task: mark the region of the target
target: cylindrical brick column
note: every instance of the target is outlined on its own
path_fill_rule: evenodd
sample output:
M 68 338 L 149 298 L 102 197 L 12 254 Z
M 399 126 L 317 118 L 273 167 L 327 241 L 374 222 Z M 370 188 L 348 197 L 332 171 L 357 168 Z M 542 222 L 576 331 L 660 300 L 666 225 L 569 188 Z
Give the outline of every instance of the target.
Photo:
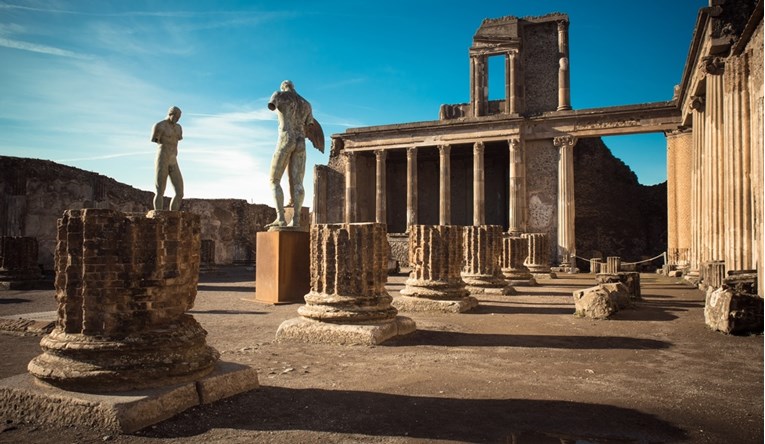
M 386 150 L 375 150 L 376 164 L 376 214 L 376 223 L 387 224 L 386 203 Z
M 509 153 L 509 188 L 508 193 L 509 199 L 508 232 L 512 234 L 519 234 L 526 231 L 526 213 L 527 209 L 526 194 L 525 162 L 524 149 L 520 138 L 517 137 L 508 139 Z
M 387 276 L 388 246 L 385 224 L 360 223 L 358 224 L 342 224 L 312 225 L 311 230 L 311 292 L 305 296 L 306 305 L 298 308 L 298 314 L 307 318 L 324 322 L 359 323 L 390 321 L 396 316 L 397 312 L 390 304 L 392 299 L 385 287 Z
M 550 266 L 550 244 L 548 233 L 524 233 L 520 236 L 528 241 L 528 255 L 526 265 L 529 270 L 532 274 L 544 274 L 549 275 L 551 271 Z
M 344 153 L 346 158 L 345 179 L 345 210 L 344 214 L 346 223 L 352 223 L 356 221 L 357 211 L 357 192 L 356 169 L 356 153 L 351 151 L 345 151 Z
M 385 287 L 387 276 L 387 264 L 390 253 L 385 224 L 373 223 L 356 223 L 352 224 L 316 224 L 311 226 L 310 253 L 311 264 L 310 291 L 305 297 L 306 304 L 298 309 L 299 317 L 284 321 L 277 330 L 276 337 L 278 341 L 290 341 L 314 343 L 377 345 L 392 337 L 413 332 L 417 328 L 411 319 L 397 316 L 397 309 L 391 306 L 392 299 Z
M 218 358 L 218 352 L 205 344 L 206 332 L 192 316 L 184 313 L 193 306 L 196 295 L 200 260 L 200 219 L 198 215 L 174 211 L 151 211 L 145 216 L 103 209 L 67 210 L 58 223 L 58 245 L 56 253 L 56 298 L 59 304 L 58 317 L 54 330 L 40 341 L 43 354 L 30 361 L 29 371 L 41 380 L 69 390 L 92 391 L 120 391 L 162 386 L 196 380 L 210 372 Z
M 473 158 L 473 225 L 478 226 L 485 224 L 485 194 L 484 171 L 484 143 L 480 141 L 474 143 Z
M 702 211 L 703 197 L 705 188 L 702 180 L 703 174 L 702 160 L 705 152 L 704 144 L 705 124 L 704 112 L 705 108 L 703 97 L 695 97 L 691 100 L 693 128 L 692 132 L 693 142 L 692 165 L 691 194 L 691 240 L 690 263 L 690 274 L 699 275 L 703 256 L 702 233 L 704 229 L 704 212 Z
M 519 236 L 514 236 L 505 234 L 502 241 L 501 268 L 502 272 L 507 280 L 514 285 L 535 285 L 535 281 L 533 277 L 525 263 L 528 257 L 528 253 L 529 243 L 527 239 Z
M 554 138 L 554 145 L 559 148 L 558 179 L 558 260 L 561 267 L 569 268 L 572 272 L 575 268 L 575 260 L 576 251 L 575 244 L 575 227 L 574 166 L 574 149 L 577 139 L 572 136 L 562 136 Z
M 33 237 L 11 236 L 4 236 L 0 238 L 0 290 L 20 290 L 33 288 L 42 277 L 41 270 L 38 265 L 38 243 L 37 239 Z
M 462 227 L 438 225 L 416 225 L 409 228 L 409 254 L 412 270 L 404 288 L 400 291 L 401 297 L 395 299 L 393 305 L 403 311 L 437 311 L 462 312 L 470 309 L 477 305 L 477 301 L 469 293 L 461 276 L 463 260 L 463 240 Z
M 591 258 L 589 262 L 590 264 L 590 273 L 597 274 L 603 272 L 601 271 L 604 264 L 601 258 Z
M 724 131 L 725 161 L 728 174 L 724 174 L 725 196 L 725 214 L 724 235 L 725 253 L 724 258 L 727 270 L 732 271 L 754 270 L 753 222 L 758 217 L 753 214 L 752 177 L 751 153 L 750 149 L 751 139 L 750 97 L 748 88 L 750 80 L 749 58 L 746 52 L 738 57 L 728 58 L 724 75 L 725 85 L 724 121 L 725 125 Z
M 418 181 L 417 166 L 417 148 L 411 147 L 407 149 L 407 226 L 416 225 L 418 221 L 417 212 L 418 203 L 417 194 Z
M 570 79 L 569 56 L 568 33 L 568 26 L 569 24 L 567 20 L 558 20 L 558 46 L 560 59 L 559 60 L 558 85 L 558 104 L 557 111 L 567 110 L 571 110 L 570 95 Z
M 723 77 L 724 66 L 722 58 L 717 57 L 705 58 L 701 68 L 706 72 L 706 84 L 705 141 L 707 157 L 703 159 L 705 169 L 704 184 L 709 187 L 703 205 L 706 213 L 707 227 L 703 243 L 709 246 L 706 261 L 723 261 L 725 254 L 724 221 L 725 203 L 724 176 L 728 173 L 725 161 L 724 130 L 724 111 L 723 98 L 724 94 Z
M 513 289 L 503 277 L 500 265 L 502 250 L 502 227 L 497 225 L 464 226 L 464 241 L 463 245 L 464 253 L 464 264 L 461 275 L 468 289 L 472 294 L 481 293 L 514 294 Z
M 620 271 L 621 265 L 621 257 L 609 256 L 607 259 L 605 266 L 601 268 L 602 273 L 609 274 L 616 274 Z
M 451 178 L 450 157 L 451 145 L 440 145 L 439 148 L 440 183 L 439 190 L 439 225 L 451 225 Z

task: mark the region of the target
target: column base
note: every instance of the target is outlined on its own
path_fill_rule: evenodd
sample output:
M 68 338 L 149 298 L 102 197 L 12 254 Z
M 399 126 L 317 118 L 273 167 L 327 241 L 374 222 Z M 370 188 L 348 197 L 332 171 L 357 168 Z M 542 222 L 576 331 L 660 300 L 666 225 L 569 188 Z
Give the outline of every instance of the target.
M 378 345 L 392 338 L 413 333 L 416 329 L 416 324 L 412 319 L 402 316 L 397 316 L 390 321 L 372 324 L 341 324 L 317 321 L 301 317 L 289 319 L 281 323 L 276 333 L 276 342 L 291 342 L 316 343 L 338 345 Z
M 513 287 L 506 282 L 503 278 L 492 275 L 467 275 L 463 274 L 462 278 L 466 285 L 466 288 L 470 294 L 485 294 L 508 295 L 518 294 Z
M 472 296 L 467 296 L 457 300 L 445 300 L 431 299 L 420 297 L 400 296 L 394 298 L 392 305 L 400 311 L 405 312 L 432 312 L 455 313 L 460 313 L 468 311 L 479 305 L 478 300 Z
M 512 278 L 506 278 L 507 281 L 510 285 L 515 286 L 537 286 L 538 284 L 536 280 L 532 275 L 531 277 L 527 278 L 516 279 Z

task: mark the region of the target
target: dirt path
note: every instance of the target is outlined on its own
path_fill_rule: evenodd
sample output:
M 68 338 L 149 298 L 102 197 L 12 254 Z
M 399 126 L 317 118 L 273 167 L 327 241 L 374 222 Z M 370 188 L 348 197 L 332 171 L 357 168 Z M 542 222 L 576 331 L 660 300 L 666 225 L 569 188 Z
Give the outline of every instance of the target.
M 518 288 L 522 295 L 479 297 L 482 306 L 468 314 L 405 314 L 417 321 L 417 333 L 377 347 L 351 347 L 273 343 L 274 333 L 282 321 L 296 316 L 297 305 L 272 306 L 244 300 L 253 297 L 252 269 L 234 268 L 203 276 L 193 314 L 209 332 L 208 342 L 219 350 L 223 360 L 257 366 L 261 388 L 211 405 L 195 408 L 133 435 L 109 436 L 78 428 L 59 429 L 0 421 L 0 442 L 99 442 L 138 443 L 171 442 L 322 442 L 467 442 L 560 443 L 567 439 L 604 443 L 643 442 L 763 442 L 763 337 L 732 337 L 709 331 L 703 323 L 703 293 L 669 278 L 642 274 L 644 301 L 607 322 L 574 318 L 571 291 L 595 283 L 591 274 L 544 281 L 542 286 Z M 0 333 L 0 378 L 25 371 L 26 363 L 38 353 L 39 337 Z M 52 291 L 0 293 L 0 315 L 53 310 Z M 395 297 L 406 276 L 392 277 L 389 288 Z

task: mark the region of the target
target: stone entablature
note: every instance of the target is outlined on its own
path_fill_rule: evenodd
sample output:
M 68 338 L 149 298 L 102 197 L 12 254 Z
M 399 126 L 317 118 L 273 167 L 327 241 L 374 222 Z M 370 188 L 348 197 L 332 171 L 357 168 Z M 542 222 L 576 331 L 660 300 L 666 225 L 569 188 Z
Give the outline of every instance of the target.
M 65 389 L 79 391 L 123 391 L 162 386 L 195 380 L 210 373 L 218 359 L 218 352 L 205 344 L 206 332 L 193 317 L 185 313 L 194 305 L 199 274 L 200 220 L 198 215 L 173 211 L 151 211 L 147 214 L 126 214 L 111 209 L 68 210 L 59 221 L 56 257 L 56 298 L 59 304 L 55 329 L 41 340 L 42 354 L 30 362 L 28 371 L 41 380 Z

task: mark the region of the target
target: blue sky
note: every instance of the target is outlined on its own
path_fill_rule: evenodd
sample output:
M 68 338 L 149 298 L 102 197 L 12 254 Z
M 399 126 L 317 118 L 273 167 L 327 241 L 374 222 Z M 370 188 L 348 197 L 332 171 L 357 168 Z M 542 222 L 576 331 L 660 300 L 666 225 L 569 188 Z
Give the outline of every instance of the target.
M 232 1 L 0 0 L 0 155 L 47 159 L 109 176 L 143 190 L 153 191 L 153 164 L 156 146 L 149 141 L 152 124 L 164 118 L 170 105 L 183 109 L 184 140 L 179 144 L 179 160 L 184 177 L 186 197 L 211 198 L 233 197 L 273 205 L 266 177 L 276 140 L 276 117 L 265 105 L 283 79 L 291 79 L 300 93 L 309 100 L 327 136 L 354 127 L 437 119 L 440 104 L 469 101 L 468 48 L 482 20 L 510 15 L 519 17 L 559 12 L 570 14 L 571 105 L 577 109 L 668 100 L 681 77 L 699 7 L 708 4 L 702 0 L 650 0 L 627 2 L 605 0 L 417 1 Z M 665 140 L 662 134 L 606 138 L 613 152 L 633 169 L 642 183 L 653 184 L 666 180 Z M 312 202 L 312 166 L 326 163 L 329 157 L 309 147 L 306 181 L 306 204 Z

